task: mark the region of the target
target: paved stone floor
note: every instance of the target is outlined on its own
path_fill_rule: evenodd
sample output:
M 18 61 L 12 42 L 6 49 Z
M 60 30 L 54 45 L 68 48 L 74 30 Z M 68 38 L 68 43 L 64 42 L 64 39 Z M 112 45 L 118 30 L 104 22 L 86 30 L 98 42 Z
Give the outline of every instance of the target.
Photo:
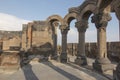
M 76 65 L 71 63 L 65 64 L 60 63 L 55 61 L 51 61 L 49 62 L 45 62 L 37 63 L 39 62 L 31 63 L 25 66 L 21 69 L 20 70 L 13 73 L 0 73 L 0 80 L 108 80 L 108 79 L 95 72 L 82 67 Z

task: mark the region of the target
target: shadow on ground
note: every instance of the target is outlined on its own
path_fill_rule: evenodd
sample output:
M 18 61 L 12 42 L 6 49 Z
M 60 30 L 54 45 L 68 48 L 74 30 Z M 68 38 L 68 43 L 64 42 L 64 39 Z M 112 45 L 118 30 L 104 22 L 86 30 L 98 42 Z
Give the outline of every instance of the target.
M 34 73 L 32 69 L 32 66 L 29 64 L 28 64 L 22 68 L 23 72 L 24 72 L 25 80 L 39 80 L 35 74 Z
M 51 62 L 43 62 L 43 64 L 48 66 L 59 73 L 64 76 L 70 80 L 81 80 L 81 79 L 65 71 L 52 64 Z
M 87 70 L 87 69 L 92 69 L 91 66 L 88 66 L 88 65 L 87 66 L 83 66 L 83 68 L 80 67 L 74 63 L 72 62 L 67 63 L 65 65 L 70 66 L 83 72 L 93 77 L 97 80 L 98 79 L 98 76 L 96 75 L 96 73 L 93 73 L 94 71 L 93 70 L 90 71 L 90 70 Z M 83 69 L 83 68 L 87 68 L 87 69 Z M 89 67 L 89 68 L 88 68 Z

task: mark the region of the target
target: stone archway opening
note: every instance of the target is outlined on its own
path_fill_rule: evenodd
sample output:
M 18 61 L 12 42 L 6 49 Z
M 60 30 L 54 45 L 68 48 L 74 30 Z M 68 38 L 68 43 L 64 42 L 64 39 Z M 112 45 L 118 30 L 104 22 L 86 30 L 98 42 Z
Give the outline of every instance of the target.
M 78 51 L 77 49 L 78 45 L 78 32 L 76 27 L 75 26 L 76 19 L 73 19 L 70 23 L 70 30 L 68 31 L 67 44 L 67 51 L 69 59 L 72 63 L 73 62 L 75 61 L 73 60 L 76 56 Z M 69 56 L 70 56 L 70 57 L 69 58 Z
M 53 52 L 51 56 L 51 59 L 57 59 L 58 57 L 57 47 L 58 41 L 58 35 L 57 31 L 58 33 L 58 28 L 60 28 L 61 23 L 62 25 L 63 20 L 61 16 L 57 15 L 53 15 L 47 18 L 47 24 L 49 25 L 49 29 L 50 29 L 52 33 L 53 45 Z
M 96 47 L 97 49 L 97 33 L 96 28 L 94 24 L 95 23 L 91 23 L 91 17 L 94 15 L 92 14 L 91 14 L 88 20 L 89 25 L 88 23 L 89 28 L 88 26 L 85 36 L 85 53 L 88 58 L 96 59 L 95 58 L 97 57 L 98 53 Z
M 109 42 L 115 41 L 119 41 L 119 20 L 116 18 L 115 13 L 111 13 L 111 15 L 112 19 L 109 21 L 107 29 L 107 41 L 111 41 Z M 112 33 L 112 35 L 109 34 Z M 116 24 L 113 24 L 114 23 Z
M 62 63 L 63 61 L 63 63 L 68 61 L 67 54 L 68 56 L 67 51 L 67 42 L 68 38 L 67 40 L 68 35 L 67 35 L 70 29 L 71 25 L 70 26 L 72 20 L 73 22 L 74 18 L 75 20 L 77 15 L 76 13 L 69 13 L 64 17 L 63 22 L 64 20 L 64 24 L 61 25 L 62 41 L 62 50 L 60 58 Z M 71 37 L 69 40 L 71 40 L 72 36 Z

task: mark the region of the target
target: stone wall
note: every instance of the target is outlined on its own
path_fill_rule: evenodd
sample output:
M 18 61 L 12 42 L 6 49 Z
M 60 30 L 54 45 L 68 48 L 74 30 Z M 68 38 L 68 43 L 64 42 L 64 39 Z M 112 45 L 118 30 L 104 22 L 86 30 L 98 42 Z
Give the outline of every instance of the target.
M 21 45 L 21 39 L 22 31 L 4 31 L 0 30 L 0 51 L 3 50 L 9 50 L 11 46 L 12 47 L 21 47 L 20 43 Z
M 78 51 L 77 46 L 79 45 L 76 43 L 68 43 L 67 46 L 67 52 L 72 55 L 76 55 Z
M 14 37 L 12 38 L 11 38 L 7 40 L 3 41 L 3 45 L 2 49 L 3 51 L 6 50 L 10 50 L 11 47 L 21 47 L 21 38 L 19 37 Z
M 110 60 L 112 60 L 119 61 L 120 57 L 120 42 L 107 42 L 107 53 Z M 97 52 L 98 48 L 97 47 L 97 43 L 86 43 L 85 46 L 85 52 L 87 56 L 92 58 L 96 58 L 98 54 Z M 77 43 L 68 43 L 67 46 L 67 50 L 68 54 L 75 55 L 76 55 L 78 51 L 77 48 Z
M 47 21 L 34 21 L 27 24 L 24 24 L 23 26 L 22 41 L 22 48 L 27 51 L 28 50 L 34 47 L 35 48 L 40 47 L 44 45 L 47 45 L 47 43 L 51 45 L 52 48 L 53 44 L 53 38 L 51 38 L 55 36 L 52 35 L 52 33 L 49 28 L 49 27 L 46 22 Z

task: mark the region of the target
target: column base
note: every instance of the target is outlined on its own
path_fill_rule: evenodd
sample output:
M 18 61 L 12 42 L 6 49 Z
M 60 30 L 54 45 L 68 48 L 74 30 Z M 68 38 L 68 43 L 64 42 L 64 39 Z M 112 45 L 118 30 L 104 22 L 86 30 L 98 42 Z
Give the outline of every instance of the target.
M 114 65 L 110 63 L 112 62 L 108 61 L 110 60 L 106 58 L 102 58 L 100 59 L 96 59 L 94 63 L 93 64 L 93 68 L 97 71 L 103 73 L 109 70 L 113 70 L 114 69 Z
M 87 61 L 86 57 L 78 57 L 75 59 L 75 63 L 78 65 L 84 66 L 87 65 Z
M 51 58 L 51 60 L 58 60 L 58 55 L 52 55 Z
M 67 61 L 67 53 L 61 53 L 60 58 L 60 62 L 62 63 L 66 63 Z
M 116 70 L 113 70 L 113 79 L 115 80 L 119 80 L 120 78 L 120 61 L 116 68 Z

